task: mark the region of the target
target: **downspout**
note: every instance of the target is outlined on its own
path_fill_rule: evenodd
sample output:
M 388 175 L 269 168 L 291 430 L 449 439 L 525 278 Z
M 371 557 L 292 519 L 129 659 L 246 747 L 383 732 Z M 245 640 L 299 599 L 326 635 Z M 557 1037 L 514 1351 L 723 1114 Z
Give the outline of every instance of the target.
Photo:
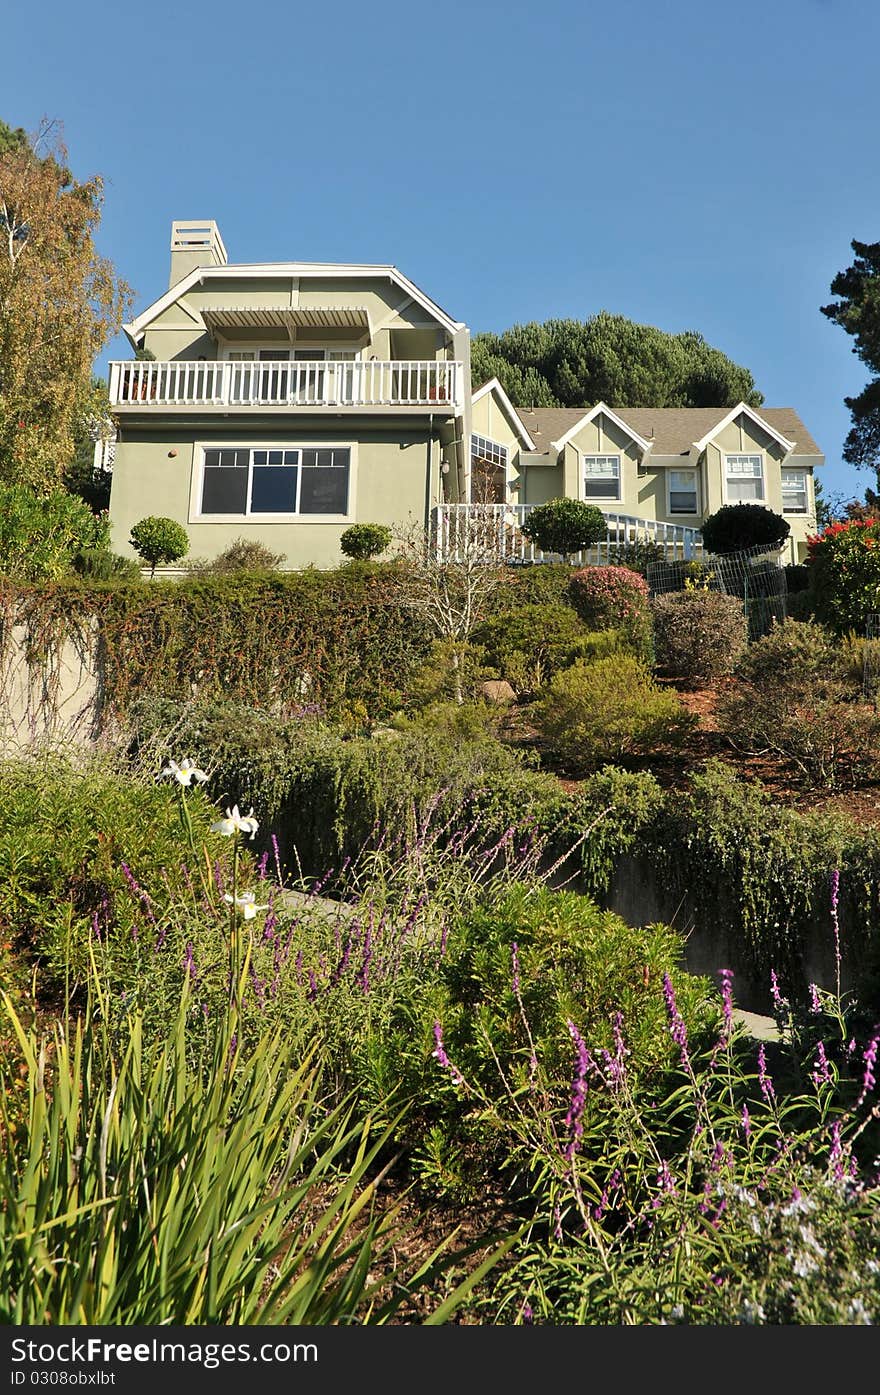
M 425 504 L 425 515 L 426 527 L 430 529 L 432 517 L 432 494 L 433 472 L 433 411 L 429 415 L 429 431 L 427 443 L 427 456 Z

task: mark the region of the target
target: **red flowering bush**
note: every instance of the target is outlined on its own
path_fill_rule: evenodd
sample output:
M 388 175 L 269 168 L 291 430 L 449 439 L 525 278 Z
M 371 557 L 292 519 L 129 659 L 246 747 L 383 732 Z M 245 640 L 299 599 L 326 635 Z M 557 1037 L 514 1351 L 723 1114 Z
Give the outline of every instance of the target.
M 811 599 L 816 616 L 840 633 L 852 630 L 864 632 L 867 616 L 880 610 L 880 520 L 852 520 L 830 524 L 820 533 L 808 539 L 808 559 Z
M 646 580 L 638 573 L 623 566 L 587 566 L 574 573 L 569 584 L 569 595 L 572 606 L 583 621 L 593 629 L 617 628 L 624 622 L 647 615 L 649 590 Z
M 649 588 L 643 576 L 625 566 L 586 566 L 573 574 L 568 589 L 569 600 L 575 611 L 591 630 L 618 630 L 625 647 L 633 651 L 639 659 L 649 664 L 653 661 L 653 636 L 649 603 Z

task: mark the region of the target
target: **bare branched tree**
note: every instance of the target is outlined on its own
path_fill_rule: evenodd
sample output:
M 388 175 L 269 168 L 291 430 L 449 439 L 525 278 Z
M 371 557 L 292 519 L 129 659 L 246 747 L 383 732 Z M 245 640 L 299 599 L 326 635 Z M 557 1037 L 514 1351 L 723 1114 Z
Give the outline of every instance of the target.
M 449 651 L 455 700 L 460 706 L 464 701 L 463 657 L 472 631 L 485 615 L 490 600 L 510 576 L 502 564 L 499 528 L 504 526 L 499 509 L 491 504 L 454 509 L 446 516 L 442 534 L 417 524 L 404 525 L 395 531 L 402 564 L 399 574 L 403 603 L 424 617 L 438 640 L 444 642 Z

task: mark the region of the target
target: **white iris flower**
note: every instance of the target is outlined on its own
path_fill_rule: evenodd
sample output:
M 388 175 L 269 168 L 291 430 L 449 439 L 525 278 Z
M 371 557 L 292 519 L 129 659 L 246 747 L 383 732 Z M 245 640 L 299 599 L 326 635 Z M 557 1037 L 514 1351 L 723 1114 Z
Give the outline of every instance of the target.
M 168 765 L 161 771 L 161 776 L 172 776 L 181 786 L 191 787 L 193 782 L 202 783 L 208 781 L 208 775 L 203 771 L 195 767 L 189 759 L 185 758 L 179 765 L 173 760 L 169 759 Z
M 258 821 L 253 815 L 253 807 L 246 816 L 241 815 L 236 804 L 231 810 L 227 808 L 226 817 L 211 824 L 211 831 L 220 833 L 225 836 L 232 836 L 237 833 L 247 834 L 252 840 L 259 826 Z
M 254 892 L 246 892 L 234 898 L 230 893 L 225 893 L 223 900 L 230 905 L 235 904 L 236 908 L 246 921 L 254 919 L 258 913 L 268 910 L 268 903 L 263 905 L 256 905 Z

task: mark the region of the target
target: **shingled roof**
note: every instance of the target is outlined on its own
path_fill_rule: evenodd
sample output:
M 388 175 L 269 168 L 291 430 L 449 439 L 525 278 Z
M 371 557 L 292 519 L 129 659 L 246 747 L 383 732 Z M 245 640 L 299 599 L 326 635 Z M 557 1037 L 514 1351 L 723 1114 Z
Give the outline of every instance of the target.
M 730 412 L 730 407 L 672 408 L 632 408 L 615 406 L 613 410 L 616 416 L 641 437 L 654 440 L 653 453 L 659 456 L 671 456 L 686 453 L 694 443 L 710 433 Z M 517 412 L 539 451 L 545 451 L 583 418 L 589 408 L 518 408 Z M 795 444 L 794 454 L 821 457 L 823 453 L 795 411 L 790 408 L 760 408 L 755 409 L 756 414 L 777 432 Z

